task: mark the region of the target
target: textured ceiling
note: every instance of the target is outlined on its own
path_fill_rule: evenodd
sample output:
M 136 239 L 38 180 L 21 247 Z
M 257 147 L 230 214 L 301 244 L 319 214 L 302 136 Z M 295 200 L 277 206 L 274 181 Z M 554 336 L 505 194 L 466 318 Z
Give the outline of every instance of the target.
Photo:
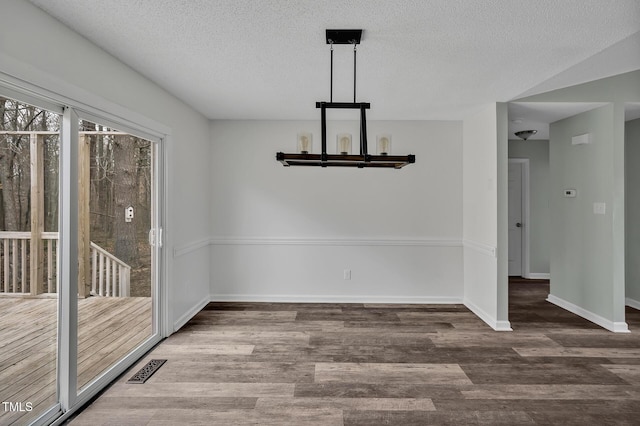
M 265 119 L 318 119 L 314 101 L 329 100 L 329 50 L 324 38 L 325 28 L 364 28 L 363 40 L 358 49 L 358 101 L 371 101 L 370 119 L 460 119 L 477 104 L 511 100 L 590 58 L 604 58 L 588 68 L 598 72 L 588 78 L 600 78 L 640 68 L 640 46 L 616 50 L 637 53 L 619 66 L 613 55 L 601 55 L 603 51 L 627 39 L 640 44 L 640 7 L 639 0 L 323 0 L 34 0 L 30 1 L 210 118 Z M 352 47 L 336 45 L 334 101 L 352 101 Z M 562 85 L 579 83 L 584 73 L 573 78 L 563 75 Z

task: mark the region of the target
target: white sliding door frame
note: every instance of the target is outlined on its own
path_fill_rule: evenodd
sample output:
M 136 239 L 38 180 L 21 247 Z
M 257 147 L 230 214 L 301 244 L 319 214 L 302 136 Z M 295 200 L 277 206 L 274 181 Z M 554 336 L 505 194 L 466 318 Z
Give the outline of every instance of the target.
M 60 285 L 58 291 L 59 326 L 58 331 L 58 367 L 59 399 L 63 412 L 67 412 L 76 405 L 77 389 L 78 305 L 77 301 L 78 287 L 78 262 L 73 260 L 78 260 L 78 170 L 79 118 L 75 110 L 69 107 L 65 107 L 61 131 L 60 144 L 60 173 L 59 220 L 59 237 L 58 278 Z
M 160 320 L 162 305 L 160 301 L 162 297 L 160 278 L 162 274 L 160 269 L 161 245 L 152 244 L 152 269 L 151 273 L 152 285 L 151 293 L 152 297 L 152 331 L 150 336 L 135 349 L 115 364 L 108 368 L 78 391 L 77 386 L 75 390 L 77 394 L 75 402 L 78 407 L 84 405 L 102 389 L 127 370 L 136 360 L 140 358 L 161 340 L 165 336 L 161 333 L 162 327 Z M 160 152 L 163 139 L 143 131 L 122 124 L 115 120 L 84 111 L 75 111 L 76 128 L 75 137 L 70 142 L 74 147 L 75 161 L 76 169 L 74 182 L 78 182 L 77 168 L 78 162 L 78 126 L 79 120 L 85 120 L 116 129 L 150 141 L 152 145 L 152 196 L 151 200 L 152 210 L 151 224 L 154 234 L 161 234 L 160 205 L 155 203 L 159 200 L 155 193 L 161 188 L 157 180 L 161 175 L 160 170 L 156 168 L 160 165 L 155 157 Z M 78 236 L 78 188 L 70 188 L 70 192 L 75 194 L 75 198 L 71 200 L 76 207 L 75 230 L 75 240 L 76 244 L 75 259 L 78 258 L 77 246 Z M 76 292 L 71 294 L 77 294 L 77 279 L 78 273 L 76 267 Z M 76 322 L 75 327 L 77 331 L 77 301 L 76 304 Z M 77 368 L 77 355 L 74 364 L 70 364 Z M 70 363 L 74 358 L 69 357 Z M 63 403 L 63 411 L 65 407 Z
M 61 424 L 105 387 L 123 373 L 162 339 L 173 332 L 169 300 L 169 282 L 172 259 L 165 248 L 167 244 L 156 244 L 153 250 L 156 261 L 153 274 L 155 278 L 153 291 L 153 322 L 152 335 L 134 350 L 78 392 L 77 383 L 78 306 L 77 301 L 78 277 L 78 263 L 69 259 L 78 259 L 78 156 L 79 122 L 81 118 L 100 123 L 148 140 L 153 143 L 155 179 L 153 183 L 156 202 L 151 224 L 162 239 L 167 240 L 162 234 L 169 217 L 169 179 L 168 174 L 170 150 L 171 129 L 166 126 L 104 99 L 81 90 L 65 96 L 0 71 L 0 91 L 5 95 L 19 101 L 43 108 L 62 115 L 62 123 L 60 135 L 59 255 L 58 260 L 59 295 L 58 300 L 58 359 L 57 364 L 58 402 L 33 421 L 33 425 Z
M 11 78 L 0 72 L 0 93 L 5 96 L 17 101 L 29 104 L 60 115 L 62 121 L 66 110 L 62 105 L 47 98 L 41 97 L 29 90 L 25 90 L 19 85 L 14 84 Z M 60 402 L 61 393 L 60 380 L 57 379 L 57 395 L 58 401 L 48 408 L 37 418 L 32 421 L 32 425 L 49 425 L 63 413 L 62 406 Z M 56 357 L 56 363 L 57 371 L 60 372 L 60 367 L 61 363 L 60 359 L 61 355 L 60 350 L 61 338 L 59 331 L 61 319 L 60 314 L 60 302 L 57 310 L 58 336 L 58 343 Z M 69 315 L 66 315 L 66 320 L 70 320 Z M 62 133 L 59 140 L 62 141 Z M 64 356 L 68 356 L 67 352 Z

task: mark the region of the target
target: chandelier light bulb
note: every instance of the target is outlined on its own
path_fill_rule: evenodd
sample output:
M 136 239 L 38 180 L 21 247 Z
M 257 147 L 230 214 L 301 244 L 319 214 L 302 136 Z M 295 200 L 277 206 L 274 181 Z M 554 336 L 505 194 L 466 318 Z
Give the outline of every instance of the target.
M 389 135 L 380 135 L 378 136 L 377 137 L 377 150 L 379 155 L 387 155 L 390 153 L 391 149 L 391 136 Z
M 351 134 L 346 133 L 342 133 L 337 135 L 337 150 L 336 148 L 337 153 L 343 155 L 347 155 L 351 153 L 352 138 Z
M 298 134 L 298 151 L 302 154 L 307 154 L 311 152 L 312 148 L 312 134 L 307 132 L 303 132 Z

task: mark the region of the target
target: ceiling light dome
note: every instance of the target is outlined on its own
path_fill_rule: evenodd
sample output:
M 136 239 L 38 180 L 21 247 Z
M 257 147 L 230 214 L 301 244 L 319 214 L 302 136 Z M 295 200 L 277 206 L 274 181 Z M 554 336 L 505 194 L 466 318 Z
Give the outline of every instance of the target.
M 537 130 L 522 130 L 524 131 L 520 131 L 513 133 L 517 136 L 522 139 L 526 141 L 528 138 L 537 133 Z

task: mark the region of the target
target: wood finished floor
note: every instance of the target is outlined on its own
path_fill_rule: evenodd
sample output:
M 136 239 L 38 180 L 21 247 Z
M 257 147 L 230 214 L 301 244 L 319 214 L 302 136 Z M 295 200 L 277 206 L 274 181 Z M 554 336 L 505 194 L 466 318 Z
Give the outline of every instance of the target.
M 188 424 L 226 425 L 245 424 L 274 425 L 531 425 L 640 425 L 640 312 L 627 308 L 627 321 L 633 333 L 614 334 L 546 302 L 549 284 L 513 282 L 510 286 L 510 319 L 514 332 L 494 332 L 462 305 L 280 304 L 242 303 L 211 303 L 185 326 L 158 346 L 72 421 L 72 425 L 165 425 Z M 165 358 L 169 361 L 143 385 L 124 383 L 131 375 L 152 358 Z

